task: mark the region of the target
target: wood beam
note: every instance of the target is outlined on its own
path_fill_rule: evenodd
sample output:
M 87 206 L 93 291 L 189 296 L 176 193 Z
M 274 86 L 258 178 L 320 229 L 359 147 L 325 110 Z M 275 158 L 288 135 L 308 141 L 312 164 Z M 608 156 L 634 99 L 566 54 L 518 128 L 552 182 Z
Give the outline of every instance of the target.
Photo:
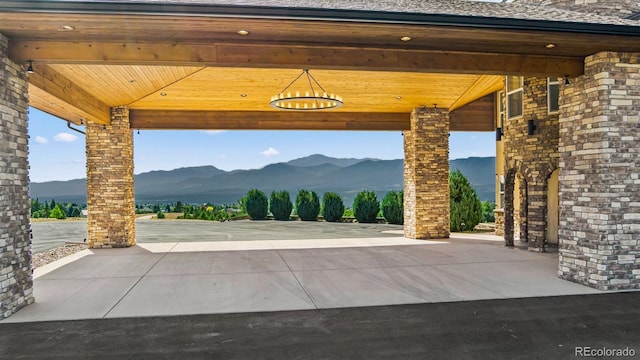
M 32 105 L 37 108 L 42 107 L 44 111 L 47 111 L 75 122 L 83 118 L 101 124 L 110 124 L 110 107 L 47 65 L 34 65 L 34 72 L 29 75 L 29 82 L 30 86 L 38 89 L 38 93 L 47 95 L 46 97 L 50 103 L 56 103 L 56 107 L 64 110 L 65 115 L 58 115 L 54 109 L 47 106 L 50 104 L 43 104 L 33 103 Z
M 357 130 L 397 131 L 410 130 L 409 114 L 403 113 L 327 112 L 260 111 L 193 111 L 171 110 L 142 110 L 130 109 L 130 123 L 132 129 L 153 130 L 166 130 L 171 129 L 184 130 L 188 129 L 245 130 Z M 450 131 L 494 131 L 494 95 L 492 94 L 450 113 Z
M 403 113 L 361 113 L 339 112 L 305 112 L 283 111 L 191 111 L 169 110 L 139 110 L 131 109 L 129 114 L 131 129 L 224 129 L 247 130 L 253 129 L 270 130 L 368 130 L 395 131 L 410 130 L 409 114 Z
M 60 42 L 29 40 L 15 40 L 10 45 L 10 58 L 21 64 L 33 59 L 37 63 L 127 64 L 152 65 L 251 67 L 332 69 L 355 70 L 376 70 L 410 72 L 509 75 L 544 76 L 577 76 L 583 73 L 584 59 L 580 57 L 560 57 L 536 55 L 449 51 L 381 49 L 338 47 L 249 44 L 165 44 L 90 42 Z
M 496 106 L 495 93 L 493 93 L 455 110 L 449 113 L 450 125 L 450 131 L 495 131 L 495 126 Z

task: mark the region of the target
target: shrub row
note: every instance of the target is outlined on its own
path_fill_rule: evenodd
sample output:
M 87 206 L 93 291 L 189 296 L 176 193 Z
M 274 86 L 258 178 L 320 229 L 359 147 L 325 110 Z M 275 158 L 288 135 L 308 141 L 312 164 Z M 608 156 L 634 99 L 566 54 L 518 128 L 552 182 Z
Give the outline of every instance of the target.
M 301 220 L 310 221 L 316 220 L 320 212 L 326 221 L 333 222 L 339 221 L 344 217 L 355 217 L 360 223 L 375 222 L 381 214 L 389 224 L 404 224 L 403 192 L 392 191 L 387 193 L 380 205 L 374 192 L 368 191 L 359 192 L 354 201 L 353 208 L 346 210 L 343 201 L 338 194 L 331 192 L 324 193 L 321 207 L 317 194 L 308 190 L 300 190 L 296 198 L 295 209 Z M 489 222 L 494 221 L 493 214 L 494 204 L 490 202 L 480 202 L 474 189 L 461 172 L 454 170 L 449 173 L 450 199 L 450 231 L 471 231 L 480 221 Z M 294 207 L 287 191 L 275 191 L 271 193 L 270 199 L 260 190 L 252 189 L 240 201 L 241 206 L 251 219 L 265 219 L 270 211 L 276 220 L 289 220 Z M 216 211 L 215 207 L 209 204 L 198 206 L 184 205 L 179 201 L 174 211 L 181 210 L 184 215 L 178 218 L 191 219 L 214 220 L 222 221 L 235 216 L 234 212 L 229 214 L 224 206 Z M 45 202 L 44 207 L 51 217 L 64 218 L 64 208 L 57 205 L 52 206 Z M 37 208 L 40 204 L 37 200 L 32 200 L 32 210 L 37 214 L 44 210 Z M 159 218 L 165 217 L 159 206 L 157 212 Z
M 403 224 L 403 193 L 393 191 L 388 193 L 383 200 L 382 208 L 374 192 L 370 191 L 361 191 L 355 198 L 353 206 L 353 214 L 359 223 L 370 223 L 375 222 L 380 211 L 389 224 Z M 331 192 L 325 193 L 321 204 L 316 192 L 309 190 L 303 189 L 298 192 L 295 202 L 295 209 L 299 218 L 304 221 L 315 221 L 321 212 L 326 221 L 333 222 L 341 220 L 345 212 L 345 207 L 342 199 L 337 193 Z M 288 191 L 273 191 L 268 200 L 265 193 L 257 189 L 251 189 L 241 201 L 243 208 L 252 220 L 258 220 L 265 219 L 270 211 L 275 220 L 289 220 L 293 209 Z

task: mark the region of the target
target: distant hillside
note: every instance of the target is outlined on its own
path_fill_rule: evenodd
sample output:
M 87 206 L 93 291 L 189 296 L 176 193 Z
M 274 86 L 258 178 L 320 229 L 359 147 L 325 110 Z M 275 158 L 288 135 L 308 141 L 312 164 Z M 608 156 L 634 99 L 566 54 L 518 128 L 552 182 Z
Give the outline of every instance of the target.
M 234 203 L 244 195 L 248 189 L 258 188 L 268 193 L 274 190 L 287 190 L 294 196 L 300 188 L 315 190 L 321 197 L 324 192 L 333 191 L 340 193 L 349 207 L 356 193 L 364 189 L 375 191 L 380 198 L 390 190 L 403 190 L 403 160 L 353 159 L 343 159 L 333 158 L 322 155 L 312 155 L 284 163 L 270 164 L 260 169 L 224 171 L 211 166 L 189 167 L 166 171 L 153 171 L 136 175 L 135 180 L 136 202 L 175 202 L 179 200 L 189 203 Z M 451 160 L 450 167 L 461 171 L 467 176 L 482 200 L 494 201 L 495 157 Z M 86 179 L 37 183 L 30 183 L 31 197 L 46 200 L 54 198 L 58 201 L 86 203 Z
M 303 167 L 316 166 L 318 165 L 329 164 L 341 167 L 345 167 L 353 165 L 366 160 L 377 160 L 375 159 L 367 158 L 363 159 L 347 158 L 334 158 L 319 154 L 315 154 L 309 156 L 289 161 L 287 164 L 294 166 Z
M 495 165 L 495 157 L 471 157 L 464 159 L 456 159 L 450 161 L 450 170 L 456 169 L 461 171 L 473 186 L 481 200 L 495 202 L 495 176 L 496 172 Z

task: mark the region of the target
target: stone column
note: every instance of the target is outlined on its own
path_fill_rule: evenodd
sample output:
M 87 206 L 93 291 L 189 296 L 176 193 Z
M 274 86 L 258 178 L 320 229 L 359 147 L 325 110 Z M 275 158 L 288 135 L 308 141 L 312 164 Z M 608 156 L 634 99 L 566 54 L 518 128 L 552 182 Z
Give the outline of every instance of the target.
M 106 126 L 88 121 L 86 129 L 87 196 L 88 218 L 88 247 L 95 248 L 128 247 L 135 244 L 135 211 L 133 165 L 133 137 L 129 121 L 129 110 L 125 107 L 112 108 L 111 124 Z
M 514 203 L 515 199 L 515 182 L 516 174 L 514 169 L 507 171 L 505 178 L 505 192 L 504 215 L 504 232 L 505 246 L 514 247 L 515 224 L 514 220 L 515 208 Z
M 28 86 L 26 71 L 7 57 L 8 39 L 0 33 L 0 320 L 9 316 L 34 301 L 32 290 L 31 244 L 30 231 L 30 203 L 28 191 L 28 115 Z
M 528 250 L 533 251 L 540 252 L 544 251 L 544 249 L 546 238 L 546 230 L 547 196 L 545 183 L 537 182 L 528 185 L 527 192 L 527 203 L 528 207 L 527 212 L 526 226 L 527 232 L 527 239 L 529 243 Z
M 585 74 L 577 79 L 571 79 L 571 84 L 563 88 L 560 99 L 560 206 L 559 251 L 560 260 L 558 274 L 562 278 L 603 290 L 640 288 L 640 136 L 638 132 L 640 125 L 640 53 L 632 54 L 605 52 L 587 57 L 585 61 Z
M 450 233 L 449 164 L 449 121 L 448 114 L 445 110 L 437 109 L 415 109 L 411 115 L 411 130 L 403 132 L 405 157 L 404 168 L 404 234 L 406 238 L 425 239 L 448 238 Z

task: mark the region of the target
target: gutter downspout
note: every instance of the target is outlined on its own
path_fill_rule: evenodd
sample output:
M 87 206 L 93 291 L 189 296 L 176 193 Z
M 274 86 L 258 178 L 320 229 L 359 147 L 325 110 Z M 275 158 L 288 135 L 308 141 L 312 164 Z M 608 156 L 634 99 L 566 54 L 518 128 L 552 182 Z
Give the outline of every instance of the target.
M 75 131 L 84 135 L 85 135 L 87 134 L 83 131 L 76 128 L 72 127 L 70 122 L 68 120 L 67 122 L 67 127 L 72 130 Z

